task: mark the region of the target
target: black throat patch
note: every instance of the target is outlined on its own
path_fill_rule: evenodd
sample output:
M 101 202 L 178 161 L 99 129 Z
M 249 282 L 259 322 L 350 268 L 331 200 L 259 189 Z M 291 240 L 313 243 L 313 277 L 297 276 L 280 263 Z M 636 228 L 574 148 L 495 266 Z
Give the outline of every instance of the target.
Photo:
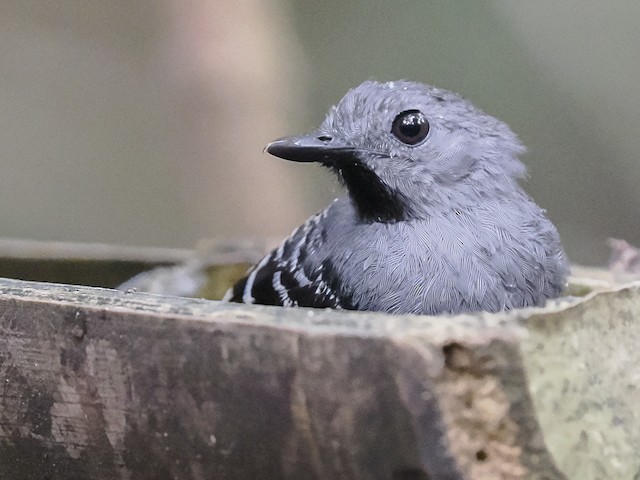
M 333 167 L 347 187 L 350 196 L 362 220 L 369 223 L 375 222 L 390 223 L 405 220 L 410 216 L 410 210 L 406 197 L 385 185 L 376 174 L 356 159 L 351 162 L 346 162 L 338 167 Z

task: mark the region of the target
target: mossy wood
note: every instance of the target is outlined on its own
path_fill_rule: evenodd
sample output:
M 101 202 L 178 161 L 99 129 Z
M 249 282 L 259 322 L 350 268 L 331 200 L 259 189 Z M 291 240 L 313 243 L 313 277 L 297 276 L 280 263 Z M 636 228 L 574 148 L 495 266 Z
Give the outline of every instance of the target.
M 0 280 L 0 381 L 0 478 L 43 479 L 383 479 L 387 480 L 444 479 L 633 479 L 640 468 L 638 406 L 640 285 L 635 284 L 590 294 L 584 298 L 557 302 L 546 308 L 448 318 L 247 306 L 65 285 Z

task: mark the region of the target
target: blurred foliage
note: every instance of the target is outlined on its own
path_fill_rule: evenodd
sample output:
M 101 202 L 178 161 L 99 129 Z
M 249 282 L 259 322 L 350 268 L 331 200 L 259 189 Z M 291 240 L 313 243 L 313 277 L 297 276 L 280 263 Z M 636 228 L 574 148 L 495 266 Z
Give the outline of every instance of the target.
M 638 188 L 640 141 L 640 53 L 640 4 L 631 0 L 608 3 L 578 0 L 561 2 L 463 1 L 394 2 L 379 0 L 254 2 L 251 10 L 229 1 L 216 3 L 224 14 L 213 17 L 208 38 L 216 58 L 184 44 L 201 32 L 175 19 L 186 18 L 185 9 L 198 8 L 199 1 L 89 2 L 66 0 L 54 4 L 25 0 L 5 0 L 0 26 L 0 56 L 4 68 L 0 81 L 0 154 L 3 158 L 0 179 L 0 236 L 192 247 L 201 237 L 244 233 L 282 235 L 341 191 L 321 168 L 283 163 L 261 154 L 262 145 L 272 137 L 313 129 L 344 92 L 367 78 L 386 80 L 405 78 L 426 82 L 461 93 L 489 113 L 507 122 L 530 149 L 524 160 L 531 174 L 526 189 L 556 222 L 572 260 L 595 265 L 606 259 L 605 238 L 615 236 L 640 244 L 640 235 L 633 219 L 640 205 Z M 200 58 L 205 66 L 182 83 L 185 73 Z M 212 121 L 201 114 L 209 108 Z

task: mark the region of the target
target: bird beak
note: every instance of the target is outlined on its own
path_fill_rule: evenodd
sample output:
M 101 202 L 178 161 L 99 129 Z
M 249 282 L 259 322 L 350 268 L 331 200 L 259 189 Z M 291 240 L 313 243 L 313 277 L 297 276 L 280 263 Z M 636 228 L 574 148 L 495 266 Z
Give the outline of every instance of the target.
M 357 151 L 355 148 L 339 140 L 324 134 L 318 133 L 314 134 L 286 137 L 276 140 L 268 144 L 265 149 L 269 153 L 283 159 L 299 162 L 319 162 L 326 165 L 334 165 L 339 162 L 347 160 L 353 160 Z

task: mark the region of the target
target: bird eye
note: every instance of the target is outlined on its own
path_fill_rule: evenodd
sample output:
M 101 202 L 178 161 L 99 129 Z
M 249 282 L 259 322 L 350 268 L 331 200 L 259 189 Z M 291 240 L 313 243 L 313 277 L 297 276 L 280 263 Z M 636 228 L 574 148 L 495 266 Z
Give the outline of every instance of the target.
M 408 145 L 415 145 L 423 141 L 426 137 L 429 131 L 429 124 L 423 113 L 417 110 L 407 110 L 397 115 L 392 124 L 391 133 L 402 142 Z

